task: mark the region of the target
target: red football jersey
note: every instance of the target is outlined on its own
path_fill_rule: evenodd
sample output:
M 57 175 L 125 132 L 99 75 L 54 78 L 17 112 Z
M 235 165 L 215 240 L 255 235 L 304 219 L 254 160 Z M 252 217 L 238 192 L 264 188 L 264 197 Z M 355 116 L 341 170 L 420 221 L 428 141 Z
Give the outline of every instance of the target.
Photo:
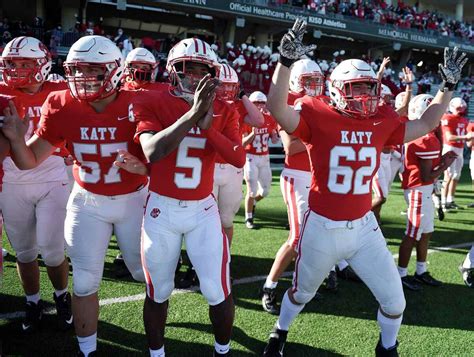
M 133 81 L 129 82 L 128 81 L 124 81 L 122 86 L 122 90 L 128 91 L 147 90 L 152 90 L 157 91 L 168 90 L 168 89 L 170 85 L 169 83 L 164 83 L 158 82 L 148 83 L 140 85 Z
M 28 94 L 17 89 L 11 88 L 2 83 L 0 85 L 0 94 L 15 96 L 24 108 L 30 119 L 30 125 L 25 137 L 29 139 L 33 134 L 35 129 L 39 127 L 39 125 L 41 114 L 41 108 L 46 99 L 51 92 L 64 90 L 68 88 L 67 83 L 65 82 L 57 82 L 45 81 L 40 91 L 34 94 Z M 63 157 L 67 156 L 70 153 L 62 146 L 53 154 Z
M 86 102 L 79 101 L 71 97 L 69 90 L 52 92 L 43 105 L 40 125 L 36 132 L 38 136 L 57 146 L 67 143 L 68 148 L 75 161 L 73 171 L 75 181 L 86 190 L 97 194 L 109 196 L 131 193 L 146 185 L 148 179 L 144 176 L 132 174 L 113 165 L 113 163 L 117 158 L 117 150 L 123 149 L 138 157 L 143 158 L 141 147 L 133 141 L 136 128 L 136 124 L 133 120 L 133 115 L 129 115 L 129 105 L 136 93 L 129 91 L 120 91 L 117 97 L 102 113 L 98 113 Z
M 236 101 L 227 103 L 236 111 L 238 115 L 239 137 L 242 137 L 242 131 L 244 126 L 244 122 L 245 118 L 248 113 L 247 110 L 244 105 L 242 100 L 238 99 Z M 226 164 L 227 162 L 218 154 L 216 154 L 216 157 L 215 162 L 221 164 Z
M 285 168 L 298 170 L 305 171 L 311 171 L 309 156 L 307 151 L 303 151 L 292 155 L 285 155 Z M 304 96 L 300 93 L 296 93 L 290 91 L 288 97 L 288 102 L 287 100 L 288 105 L 293 105 L 295 100 Z M 278 130 L 281 130 L 280 126 Z
M 321 98 L 314 98 L 306 96 L 295 101 L 295 110 L 300 111 L 300 121 L 298 127 L 292 134 L 302 139 L 306 145 L 310 155 L 312 179 L 309 198 L 309 207 L 316 213 L 333 220 L 353 220 L 364 216 L 371 208 L 371 180 L 379 168 L 380 154 L 383 146 L 403 143 L 405 127 L 393 109 L 386 105 L 379 107 L 377 115 L 370 118 L 362 119 L 351 118 L 339 112 Z
M 215 99 L 214 104 L 214 117 L 211 128 L 207 130 L 201 130 L 196 126 L 191 129 L 175 150 L 160 160 L 151 164 L 150 180 L 150 190 L 159 194 L 181 200 L 197 200 L 204 199 L 212 193 L 215 158 L 217 152 L 227 159 L 226 150 L 230 150 L 236 159 L 230 163 L 241 168 L 246 160 L 239 135 L 237 112 L 224 102 Z M 149 131 L 158 132 L 172 125 L 190 109 L 190 105 L 185 100 L 176 97 L 168 92 L 164 92 L 159 96 L 151 98 L 145 95 L 137 96 L 133 103 L 133 114 L 137 122 L 136 141 L 141 133 Z
M 268 141 L 270 140 L 272 132 L 277 129 L 277 125 L 274 119 L 271 115 L 263 113 L 264 118 L 264 122 L 262 126 L 253 128 L 247 125 L 244 125 L 243 132 L 245 133 L 249 133 L 254 129 L 256 133 L 252 143 L 248 144 L 245 148 L 246 153 L 254 155 L 268 155 L 269 153 Z
M 430 185 L 435 181 L 434 179 L 424 183 L 421 179 L 420 160 L 432 160 L 432 167 L 434 168 L 439 165 L 441 156 L 441 143 L 433 131 L 424 136 L 405 145 L 404 170 L 402 174 L 402 188 L 406 189 L 421 186 Z
M 466 130 L 469 123 L 467 119 L 464 117 L 452 114 L 445 114 L 441 120 L 441 124 L 443 136 L 443 144 L 455 147 L 462 148 L 464 147 L 464 141 L 448 141 L 446 137 L 446 133 L 450 133 L 451 135 L 462 136 L 466 134 Z

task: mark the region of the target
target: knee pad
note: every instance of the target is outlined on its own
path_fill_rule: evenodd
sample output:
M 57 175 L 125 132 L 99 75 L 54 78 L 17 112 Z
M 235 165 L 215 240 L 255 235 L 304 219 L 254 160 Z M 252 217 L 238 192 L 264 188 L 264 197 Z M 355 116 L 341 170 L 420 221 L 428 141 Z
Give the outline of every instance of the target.
M 207 301 L 209 305 L 213 306 L 217 305 L 221 303 L 225 300 L 226 296 L 225 296 L 221 285 L 214 282 L 209 279 L 200 280 L 200 289 L 202 294 Z
M 316 290 L 313 292 L 308 292 L 300 290 L 295 291 L 297 292 L 293 292 L 293 298 L 295 301 L 296 302 L 300 304 L 306 304 L 312 300 L 316 294 L 317 290 Z
M 382 310 L 385 314 L 393 316 L 397 316 L 403 314 L 406 304 L 405 298 L 402 292 L 400 296 L 396 296 L 390 297 L 390 299 L 386 301 L 380 302 L 380 306 Z
M 55 249 L 41 249 L 41 254 L 43 259 L 46 266 L 51 267 L 56 267 L 60 265 L 64 261 L 65 257 L 64 248 L 62 247 L 55 247 Z
M 168 282 L 162 282 L 155 287 L 156 286 L 148 286 L 147 293 L 149 297 L 149 298 L 158 303 L 162 303 L 168 300 L 170 297 L 174 288 L 174 283 L 175 282 L 172 281 Z
M 102 274 L 96 272 L 91 270 L 86 270 L 79 268 L 73 266 L 73 291 L 75 295 L 80 297 L 83 296 L 87 296 L 95 293 L 98 291 Z
M 221 222 L 223 227 L 226 228 L 230 228 L 233 226 L 233 222 L 235 215 L 235 213 L 228 208 L 226 208 L 222 210 L 221 209 L 220 214 Z
M 38 250 L 37 246 L 26 250 L 16 251 L 16 256 L 17 260 L 19 263 L 23 263 L 25 264 L 33 262 L 38 256 Z

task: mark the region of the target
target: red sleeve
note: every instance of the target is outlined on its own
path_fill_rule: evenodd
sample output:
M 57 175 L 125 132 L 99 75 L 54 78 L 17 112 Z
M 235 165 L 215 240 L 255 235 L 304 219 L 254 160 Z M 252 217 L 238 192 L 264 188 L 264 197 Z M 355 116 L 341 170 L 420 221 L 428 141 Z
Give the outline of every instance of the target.
M 304 143 L 309 143 L 311 139 L 311 130 L 309 125 L 307 121 L 311 116 L 312 105 L 305 96 L 296 100 L 294 106 L 295 111 L 299 112 L 300 116 L 299 124 L 293 133 L 287 133 L 301 139 Z
M 404 143 L 405 132 L 406 124 L 399 121 L 397 121 L 397 125 L 390 136 L 385 143 L 386 146 L 393 145 L 400 145 Z
M 420 140 L 418 140 L 414 143 L 413 148 L 415 155 L 420 159 L 426 160 L 430 160 L 438 158 L 439 154 L 439 150 L 435 145 L 435 144 L 430 137 L 425 137 Z
M 35 130 L 35 134 L 39 137 L 47 141 L 52 145 L 56 147 L 59 147 L 64 144 L 65 139 L 63 137 L 60 129 L 57 124 L 58 122 L 57 116 L 56 114 L 61 106 L 61 100 L 58 100 L 58 94 L 53 92 L 47 98 L 43 104 L 41 110 L 41 116 L 38 128 Z
M 242 134 L 247 135 L 250 133 L 251 133 L 252 129 L 250 126 L 245 123 L 242 123 L 242 131 L 241 129 Z
M 130 120 L 137 122 L 137 126 L 136 131 L 134 138 L 135 142 L 139 143 L 139 138 L 140 134 L 147 131 L 151 131 L 158 132 L 164 129 L 152 105 L 156 99 L 149 98 L 145 95 L 140 98 L 135 97 L 130 106 L 129 112 Z
M 245 163 L 245 152 L 241 144 L 241 140 L 239 136 L 238 120 L 239 118 L 237 113 L 233 110 L 227 112 L 226 123 L 222 133 L 212 127 L 205 132 L 207 138 L 218 154 L 228 163 L 239 168 L 243 167 Z

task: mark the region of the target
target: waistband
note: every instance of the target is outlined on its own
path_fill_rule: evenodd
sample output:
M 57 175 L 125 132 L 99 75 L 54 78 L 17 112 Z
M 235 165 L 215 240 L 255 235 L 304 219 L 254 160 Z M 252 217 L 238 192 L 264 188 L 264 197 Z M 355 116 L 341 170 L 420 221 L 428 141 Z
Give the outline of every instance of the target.
M 311 210 L 310 214 L 318 221 L 324 224 L 325 228 L 328 229 L 344 228 L 351 229 L 357 228 L 363 226 L 368 223 L 372 216 L 373 216 L 373 212 L 370 211 L 360 218 L 353 220 L 336 221 L 325 217 L 318 214 Z
M 79 185 L 75 182 L 72 190 L 72 194 L 75 193 L 80 193 L 86 196 L 93 197 L 96 199 L 105 200 L 114 200 L 129 199 L 138 196 L 142 195 L 147 192 L 146 191 L 147 185 L 139 188 L 138 190 L 130 193 L 118 195 L 111 195 L 113 196 L 106 195 L 102 195 L 90 192 L 85 189 Z
M 148 202 L 153 199 L 164 203 L 168 205 L 185 208 L 186 207 L 196 207 L 211 200 L 215 201 L 213 194 L 211 194 L 205 198 L 200 200 L 181 200 L 161 195 L 160 195 L 155 192 L 150 192 L 150 197 Z

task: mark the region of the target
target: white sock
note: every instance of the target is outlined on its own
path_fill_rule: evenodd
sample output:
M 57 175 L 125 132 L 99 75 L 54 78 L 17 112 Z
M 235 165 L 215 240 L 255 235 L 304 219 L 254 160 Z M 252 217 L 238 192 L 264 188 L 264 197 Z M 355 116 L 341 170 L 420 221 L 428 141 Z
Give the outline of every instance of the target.
M 445 196 L 441 196 L 441 201 L 442 205 L 445 205 L 446 203 L 446 197 Z
M 377 317 L 378 324 L 380 328 L 381 332 L 381 341 L 382 345 L 385 349 L 389 349 L 395 345 L 397 340 L 397 336 L 400 328 L 403 316 L 395 319 L 388 318 L 383 315 L 379 308 L 378 312 Z
M 286 292 L 283 298 L 280 313 L 279 318 L 276 325 L 278 329 L 288 331 L 291 324 L 297 316 L 304 308 L 305 304 L 297 305 L 293 304 L 290 300 L 288 296 L 288 292 Z
M 440 201 L 437 195 L 433 194 L 432 197 L 433 202 L 435 206 L 435 208 L 439 208 L 440 206 Z
M 427 271 L 427 263 L 425 262 L 421 262 L 417 261 L 416 266 L 416 274 L 420 275 Z
M 217 342 L 215 342 L 215 350 L 217 353 L 218 354 L 225 354 L 229 352 L 230 350 L 230 340 L 226 345 L 222 345 Z
M 264 284 L 264 288 L 275 289 L 277 286 L 278 282 L 275 282 L 270 279 L 268 278 L 270 277 L 267 277 L 265 282 Z
M 97 348 L 97 333 L 93 333 L 95 334 L 85 337 L 81 337 L 77 336 L 79 347 L 82 353 L 87 357 L 89 353 L 94 352 Z
M 38 291 L 38 293 L 31 295 L 26 295 L 26 301 L 29 302 L 33 302 L 34 304 L 38 304 L 38 303 L 40 299 L 40 294 Z
M 68 290 L 67 286 L 65 289 L 61 290 L 55 290 L 55 296 L 58 297 L 62 295 L 68 291 Z
M 252 212 L 246 212 L 245 214 L 245 218 L 248 219 L 252 219 L 253 217 L 253 216 Z
M 401 278 L 402 278 L 406 276 L 407 276 L 407 270 L 408 270 L 407 268 L 403 268 L 399 266 L 397 266 L 397 268 Z
M 160 349 L 156 350 L 149 349 L 150 355 L 150 357 L 165 357 L 165 352 L 164 347 L 163 345 Z
M 447 195 L 447 200 L 446 198 L 447 203 L 452 203 L 454 201 L 454 197 L 451 195 Z
M 337 265 L 340 271 L 344 270 L 349 264 L 348 264 L 346 260 L 341 260 L 341 261 L 337 263 Z

